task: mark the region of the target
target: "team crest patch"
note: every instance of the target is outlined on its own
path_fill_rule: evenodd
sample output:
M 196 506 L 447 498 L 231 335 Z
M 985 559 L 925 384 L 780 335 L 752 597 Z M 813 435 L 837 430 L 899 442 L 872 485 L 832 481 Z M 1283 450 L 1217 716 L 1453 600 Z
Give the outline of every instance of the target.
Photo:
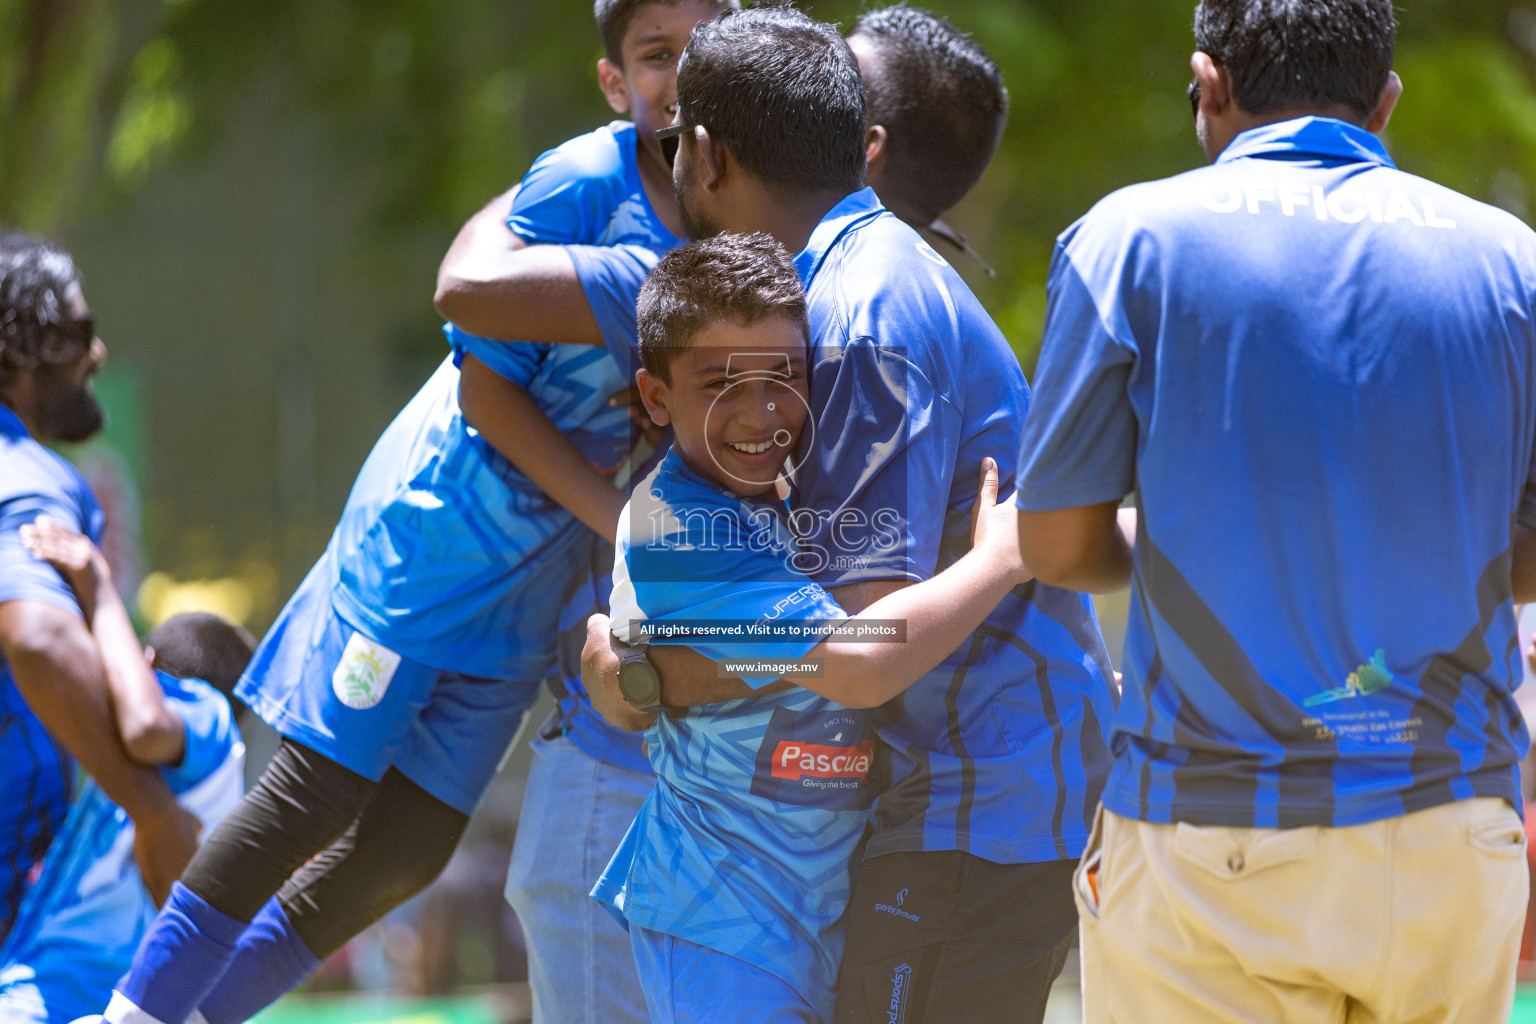
M 365 710 L 376 706 L 383 698 L 401 660 L 400 655 L 370 640 L 358 633 L 353 633 L 346 645 L 340 662 L 333 673 L 332 684 L 334 693 L 343 704 L 352 709 Z

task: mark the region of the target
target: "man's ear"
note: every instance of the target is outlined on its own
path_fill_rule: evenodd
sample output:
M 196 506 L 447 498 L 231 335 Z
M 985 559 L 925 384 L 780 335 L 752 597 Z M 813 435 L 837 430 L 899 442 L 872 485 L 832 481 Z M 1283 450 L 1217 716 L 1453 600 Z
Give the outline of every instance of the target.
M 708 191 L 716 191 L 735 170 L 734 156 L 728 144 L 711 136 L 707 129 L 701 125 L 694 128 L 694 135 L 701 172 L 698 178 L 699 184 Z
M 622 67 L 606 58 L 601 58 L 597 63 L 597 71 L 600 88 L 611 109 L 616 113 L 622 115 L 628 114 L 631 104 L 630 96 Z
M 1403 84 L 1396 71 L 1391 71 L 1377 104 L 1367 121 L 1365 126 L 1367 130 L 1374 134 L 1380 134 L 1386 129 L 1396 105 L 1403 93 Z
M 1234 105 L 1230 76 L 1225 69 L 1207 54 L 1197 50 L 1191 57 L 1191 67 L 1200 91 L 1199 110 L 1209 119 L 1218 118 L 1230 112 Z
M 636 381 L 641 399 L 652 422 L 659 426 L 670 425 L 671 416 L 667 405 L 668 389 L 665 383 L 656 375 L 643 368 L 637 372 Z
M 878 193 L 883 179 L 888 140 L 887 132 L 883 125 L 872 124 L 867 127 L 865 142 L 866 154 L 866 170 L 865 183 Z
M 867 164 L 873 164 L 883 157 L 888 139 L 887 132 L 883 125 L 872 124 L 867 127 L 865 142 Z

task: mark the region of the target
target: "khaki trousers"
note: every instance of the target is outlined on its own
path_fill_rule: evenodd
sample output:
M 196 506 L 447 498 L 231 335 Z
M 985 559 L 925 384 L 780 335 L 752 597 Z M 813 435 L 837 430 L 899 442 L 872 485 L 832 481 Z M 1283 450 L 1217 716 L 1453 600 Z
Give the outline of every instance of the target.
M 1397 818 L 1351 827 L 1306 827 L 1282 830 L 1150 824 L 1102 812 L 1073 883 L 1080 916 L 1085 1017 L 1088 1024 L 1192 1024 L 1239 1022 L 1258 1024 L 1505 1024 L 1511 1011 L 1517 958 L 1529 888 L 1524 829 L 1516 812 L 1503 800 L 1480 798 L 1442 805 Z M 1097 897 L 1089 880 L 1096 868 Z

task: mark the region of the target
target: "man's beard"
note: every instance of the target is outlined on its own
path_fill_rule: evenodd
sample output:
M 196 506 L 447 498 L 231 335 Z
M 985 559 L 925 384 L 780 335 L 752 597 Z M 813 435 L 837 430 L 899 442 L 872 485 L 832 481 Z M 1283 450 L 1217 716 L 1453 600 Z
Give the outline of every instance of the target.
M 681 221 L 686 235 L 690 240 L 697 240 L 714 236 L 720 233 L 722 229 L 701 210 L 693 208 L 691 201 L 692 182 L 677 184 L 676 191 Z
M 39 399 L 35 414 L 39 433 L 47 439 L 74 443 L 84 441 L 100 431 L 104 423 L 104 413 L 89 385 L 89 380 L 79 383 L 69 379 L 59 368 L 45 364 L 37 370 Z

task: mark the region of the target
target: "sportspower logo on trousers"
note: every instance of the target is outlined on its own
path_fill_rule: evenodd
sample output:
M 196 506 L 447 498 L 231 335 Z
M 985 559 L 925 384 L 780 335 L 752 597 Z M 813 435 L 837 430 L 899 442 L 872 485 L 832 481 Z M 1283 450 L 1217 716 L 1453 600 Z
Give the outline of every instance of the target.
M 401 660 L 400 655 L 355 632 L 349 639 L 332 677 L 333 692 L 345 706 L 359 711 L 375 707 L 383 698 Z
M 892 990 L 887 1019 L 888 1024 L 901 1024 L 906 1018 L 906 1011 L 910 996 L 911 978 L 911 966 L 903 962 L 895 968 L 892 980 Z
M 887 913 L 914 922 L 920 921 L 920 916 L 901 909 L 909 890 L 903 888 L 895 896 L 894 906 L 889 904 L 877 903 L 874 908 L 877 912 Z

